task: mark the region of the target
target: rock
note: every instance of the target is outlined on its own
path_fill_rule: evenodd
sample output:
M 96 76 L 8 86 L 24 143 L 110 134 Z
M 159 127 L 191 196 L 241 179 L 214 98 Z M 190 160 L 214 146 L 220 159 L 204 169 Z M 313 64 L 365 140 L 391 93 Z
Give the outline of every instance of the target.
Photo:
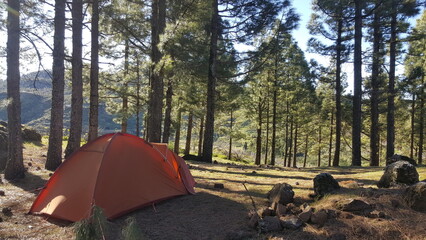
M 311 217 L 311 221 L 313 224 L 317 224 L 320 227 L 324 226 L 324 225 L 327 221 L 328 217 L 327 213 L 323 210 L 320 210 L 320 211 L 313 213 Z
M 280 220 L 282 228 L 289 229 L 298 229 L 303 226 L 304 222 L 297 217 L 292 215 L 284 217 L 280 217 Z
M 268 198 L 270 202 L 277 202 L 282 204 L 285 205 L 294 201 L 294 191 L 292 190 L 292 186 L 286 183 L 278 183 L 280 184 L 275 184 L 272 189 L 268 192 L 267 197 Z
M 306 223 L 307 222 L 310 220 L 313 213 L 312 209 L 310 208 L 308 209 L 303 210 L 299 215 L 298 214 L 299 219 Z
M 276 209 L 276 213 L 275 211 L 276 216 L 280 216 L 279 217 L 283 216 L 287 213 L 287 209 L 286 206 L 285 206 L 282 204 L 278 203 Z
M 220 183 L 215 183 L 214 186 L 215 189 L 224 189 L 224 184 Z
M 260 218 L 257 214 L 253 214 L 250 219 L 248 225 L 251 228 L 255 229 L 257 227 L 258 223 L 258 222 L 260 219 Z
M 396 155 L 394 155 L 388 159 L 386 161 L 386 166 L 387 166 L 395 162 L 400 161 L 406 161 L 415 166 L 417 166 L 417 164 L 415 160 L 407 156 L 395 154 Z
M 215 160 L 214 159 L 213 164 L 217 164 L 219 163 Z
M 327 212 L 328 219 L 333 219 L 338 217 L 338 212 L 336 210 L 332 209 L 325 209 L 326 214 Z
M 322 197 L 326 194 L 331 193 L 335 191 L 340 189 L 340 187 L 338 183 L 333 177 L 333 176 L 328 173 L 321 173 L 316 176 L 313 180 L 314 186 L 314 192 L 316 196 Z
M 409 187 L 405 190 L 404 196 L 404 200 L 407 204 L 408 206 L 417 211 L 426 211 L 426 182 L 419 182 Z
M 381 178 L 377 184 L 378 188 L 387 188 L 395 184 L 401 183 L 411 185 L 415 183 L 419 182 L 419 175 L 414 165 L 410 164 L 409 162 L 403 161 L 397 161 L 385 167 L 384 173 Z
M 289 212 L 295 215 L 296 215 L 302 212 L 302 210 L 293 203 L 290 203 L 286 205 L 286 212 L 289 213 Z
M 275 214 L 275 212 L 273 208 L 271 207 L 267 207 L 263 208 L 259 210 L 258 211 L 258 215 L 262 217 L 269 216 L 274 216 Z
M 343 211 L 351 212 L 359 214 L 361 214 L 372 211 L 372 206 L 366 202 L 361 200 L 355 199 L 343 199 L 345 200 L 338 201 L 336 204 L 336 208 L 337 208 Z
M 270 216 L 266 216 L 261 220 L 259 220 L 258 225 L 260 232 L 265 233 L 273 232 L 274 231 L 278 231 L 282 230 L 282 227 L 279 218 Z
M 22 137 L 24 141 L 41 142 L 42 136 L 35 130 L 26 126 L 23 126 L 22 131 Z
M 31 164 L 33 163 L 29 162 L 26 164 L 30 167 L 33 165 Z
M 374 210 L 373 211 L 367 214 L 366 216 L 370 218 L 384 218 L 386 217 L 385 213 L 380 211 Z
M 354 217 L 355 216 L 349 213 L 345 212 L 346 213 L 342 214 L 342 217 L 346 219 L 353 219 Z
M 5 192 L 2 190 L 0 190 L 0 196 L 5 196 Z
M 345 237 L 347 236 L 342 233 L 336 233 L 334 234 L 333 234 L 327 239 L 332 240 L 344 240 L 348 239 Z
M 7 207 L 6 207 L 2 209 L 2 212 L 4 215 L 9 217 L 13 215 L 11 208 Z

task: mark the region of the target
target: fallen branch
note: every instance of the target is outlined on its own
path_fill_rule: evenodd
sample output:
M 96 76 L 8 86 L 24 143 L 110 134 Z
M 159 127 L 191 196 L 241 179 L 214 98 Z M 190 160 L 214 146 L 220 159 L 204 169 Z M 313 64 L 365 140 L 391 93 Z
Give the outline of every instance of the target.
M 255 212 L 257 212 L 257 208 L 254 200 L 252 196 L 251 195 L 251 194 L 248 190 L 245 184 L 247 182 L 244 182 L 242 183 L 250 198 L 252 202 L 252 204 L 254 208 Z

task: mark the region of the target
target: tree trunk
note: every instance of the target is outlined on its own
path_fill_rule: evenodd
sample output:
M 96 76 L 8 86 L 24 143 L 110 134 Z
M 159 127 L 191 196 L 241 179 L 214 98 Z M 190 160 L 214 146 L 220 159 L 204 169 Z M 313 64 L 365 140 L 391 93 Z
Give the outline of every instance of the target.
M 389 69 L 388 97 L 387 114 L 387 129 L 386 160 L 394 155 L 395 145 L 394 147 L 395 135 L 395 105 L 394 101 L 395 97 L 395 75 L 396 55 L 397 21 L 396 3 L 393 3 L 392 6 L 391 26 L 390 46 L 389 55 L 390 53 L 389 64 L 390 64 Z
M 213 146 L 214 123 L 215 105 L 215 96 L 217 76 L 216 77 L 217 71 L 217 51 L 219 32 L 218 0 L 212 0 L 212 14 L 210 28 L 210 41 L 209 64 L 208 74 L 207 93 L 207 107 L 205 128 L 203 150 L 203 161 L 208 162 L 212 162 Z
M 161 142 L 162 111 L 163 107 L 163 91 L 164 87 L 163 80 L 163 66 L 159 66 L 162 54 L 159 50 L 158 45 L 160 41 L 160 35 L 164 32 L 165 26 L 165 0 L 152 0 L 152 8 L 151 31 L 151 58 L 152 62 L 151 71 L 151 86 L 149 98 L 149 113 L 148 126 L 149 130 L 148 134 L 148 138 L 150 142 Z
M 198 156 L 202 156 L 203 139 L 204 127 L 204 115 L 203 115 L 200 121 L 200 129 L 199 133 L 198 150 Z
M 65 84 L 64 79 L 64 59 L 65 55 L 64 50 L 65 28 L 65 1 L 57 0 L 55 2 L 55 11 L 54 28 L 55 26 L 54 39 L 53 60 L 52 73 L 53 77 L 52 82 L 52 100 L 51 115 L 49 139 L 47 155 L 47 159 L 45 165 L 45 169 L 53 171 L 62 163 L 62 141 L 63 137 L 64 93 L 64 88 Z
M 4 176 L 7 180 L 11 180 L 25 177 L 25 171 L 23 163 L 23 145 L 22 141 L 21 118 L 20 87 L 19 54 L 20 54 L 20 16 L 19 18 L 20 5 L 19 0 L 8 0 L 8 8 L 7 27 L 7 95 L 9 100 L 11 100 L 7 107 L 8 117 L 8 153 L 6 166 Z
M 83 8 L 83 4 L 82 0 L 72 0 L 72 40 L 73 44 L 72 57 L 72 85 L 71 108 L 70 131 L 68 142 L 65 152 L 65 157 L 69 156 L 80 147 L 81 140 L 82 126 L 82 116 L 83 94 L 82 69 L 82 36 Z
M 275 86 L 273 94 L 273 104 L 272 129 L 272 133 L 271 152 L 271 165 L 275 165 L 276 151 L 276 134 L 277 128 L 276 130 L 277 120 L 277 92 L 276 88 L 277 86 Z M 276 81 L 275 80 L 275 85 L 276 85 Z
M 285 146 L 284 163 L 284 167 L 288 165 L 286 165 L 288 159 L 289 153 L 288 155 L 289 147 L 289 103 L 287 99 L 286 104 L 286 112 L 285 129 Z
M 410 158 L 414 159 L 414 145 L 415 127 L 415 109 L 416 103 L 415 105 L 416 100 L 414 90 L 412 94 L 411 112 L 411 125 L 410 142 Z
M 421 85 L 420 98 L 420 113 L 419 136 L 419 141 L 418 160 L 418 164 L 420 165 L 424 162 L 422 161 L 424 138 L 424 117 L 425 113 L 424 109 L 425 95 L 425 75 L 423 72 L 422 77 Z
M 329 152 L 328 160 L 328 164 L 329 168 L 331 166 L 332 150 L 333 134 L 334 115 L 334 110 L 333 108 L 331 112 L 330 129 L 329 141 L 329 145 L 328 154 Z
M 174 146 L 174 152 L 177 154 L 179 154 L 180 146 L 180 138 L 181 124 L 181 120 L 182 110 L 180 109 L 179 108 L 178 113 L 176 127 L 175 139 Z
M 268 93 L 266 104 L 267 102 L 266 109 L 266 136 L 265 141 L 266 139 L 265 145 L 265 149 L 264 164 L 267 165 L 268 163 L 268 159 L 269 141 L 269 108 L 269 95 Z
M 380 44 L 381 40 L 380 25 L 380 18 L 378 9 L 376 9 L 374 14 L 373 31 L 373 53 L 371 81 L 372 88 L 371 93 L 371 118 L 370 141 L 370 166 L 378 166 L 379 164 L 379 120 L 379 111 L 378 107 L 379 103 L 379 82 L 380 55 Z
M 173 88 L 172 83 L 171 76 L 169 76 L 168 85 L 167 83 L 166 100 L 166 105 L 164 121 L 164 125 L 162 142 L 164 143 L 168 143 L 169 141 L 170 136 L 171 120 L 172 103 L 173 93 Z
M 136 127 L 135 125 L 136 136 L 140 137 L 140 110 L 141 106 L 140 101 L 140 79 L 140 63 L 139 58 L 136 53 L 135 56 L 135 57 L 137 61 L 136 64 L 137 69 L 136 73 L 137 73 L 136 92 Z
M 303 166 L 305 169 L 307 160 L 308 148 L 308 143 L 309 137 L 308 139 L 308 134 L 306 134 L 305 141 L 305 146 L 304 157 Z
M 91 141 L 97 138 L 98 134 L 98 118 L 99 96 L 98 90 L 99 76 L 99 43 L 98 39 L 99 33 L 99 0 L 92 0 L 92 20 L 91 24 L 92 28 L 91 33 L 91 58 L 90 81 L 90 99 L 89 126 L 88 141 Z
M 321 125 L 319 125 L 318 138 L 318 155 L 317 166 L 320 167 L 321 165 L 321 153 L 322 137 L 322 129 Z
M 297 150 L 298 138 L 298 125 L 299 124 L 295 123 L 295 127 L 294 140 L 294 146 L 293 167 L 296 168 L 297 166 L 297 152 L 298 148 Z
M 353 116 L 352 137 L 352 166 L 361 166 L 361 134 L 362 112 L 361 106 L 362 92 L 362 5 L 362 0 L 354 0 L 355 6 L 355 25 L 354 48 L 354 88 L 353 107 L 352 118 Z
M 123 133 L 127 133 L 128 121 L 128 97 L 127 92 L 128 86 L 128 82 L 125 80 L 124 85 L 122 92 L 122 107 L 121 132 Z M 125 42 L 125 52 L 124 69 L 125 73 L 124 74 L 125 78 L 126 80 L 126 76 L 129 74 L 129 42 L 127 39 Z
M 339 19 L 337 29 L 338 33 L 336 43 L 336 84 L 335 89 L 336 93 L 336 132 L 335 149 L 335 153 L 333 161 L 333 166 L 339 166 L 340 158 L 341 135 L 341 123 L 342 119 L 341 100 L 341 94 L 342 90 L 341 83 L 341 61 L 342 41 L 343 19 Z
M 188 121 L 187 132 L 185 148 L 184 153 L 186 155 L 190 154 L 191 139 L 192 135 L 193 121 L 193 114 L 191 111 L 189 114 Z
M 261 151 L 262 133 L 262 106 L 261 99 L 259 96 L 258 109 L 258 119 L 256 143 L 256 152 L 255 163 L 256 165 L 260 165 L 261 161 Z
M 291 118 L 290 121 L 290 135 L 289 144 L 290 142 L 289 147 L 289 151 L 287 163 L 287 167 L 291 167 L 292 159 L 292 155 L 293 139 L 293 118 Z
M 233 111 L 231 108 L 230 117 L 230 125 L 229 142 L 228 159 L 231 160 L 232 156 L 232 142 L 233 138 L 232 140 L 233 126 Z

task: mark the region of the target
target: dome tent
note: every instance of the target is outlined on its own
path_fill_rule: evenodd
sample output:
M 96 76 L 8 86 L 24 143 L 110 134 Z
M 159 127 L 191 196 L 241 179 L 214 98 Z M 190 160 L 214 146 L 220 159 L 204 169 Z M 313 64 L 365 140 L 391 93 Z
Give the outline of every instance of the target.
M 32 205 L 29 213 L 37 213 L 75 222 L 88 218 L 94 205 L 101 207 L 107 218 L 112 219 L 136 209 L 171 197 L 195 193 L 193 189 L 195 182 L 184 160 L 169 150 L 165 144 L 158 144 L 150 143 L 138 137 L 128 134 L 116 133 L 102 136 L 83 146 L 64 161 L 51 177 Z

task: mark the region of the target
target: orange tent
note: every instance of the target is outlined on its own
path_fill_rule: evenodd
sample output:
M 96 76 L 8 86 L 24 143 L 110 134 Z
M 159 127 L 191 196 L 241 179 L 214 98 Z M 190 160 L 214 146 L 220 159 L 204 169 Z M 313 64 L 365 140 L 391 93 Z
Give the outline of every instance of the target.
M 104 135 L 85 145 L 64 161 L 51 177 L 32 205 L 29 213 L 37 213 L 49 215 L 56 218 L 72 221 L 78 221 L 89 217 L 93 206 L 100 206 L 108 219 L 115 218 L 138 208 L 179 195 L 194 194 L 194 188 L 195 182 L 184 160 L 169 150 L 165 144 L 154 144 L 132 135 L 120 133 Z

